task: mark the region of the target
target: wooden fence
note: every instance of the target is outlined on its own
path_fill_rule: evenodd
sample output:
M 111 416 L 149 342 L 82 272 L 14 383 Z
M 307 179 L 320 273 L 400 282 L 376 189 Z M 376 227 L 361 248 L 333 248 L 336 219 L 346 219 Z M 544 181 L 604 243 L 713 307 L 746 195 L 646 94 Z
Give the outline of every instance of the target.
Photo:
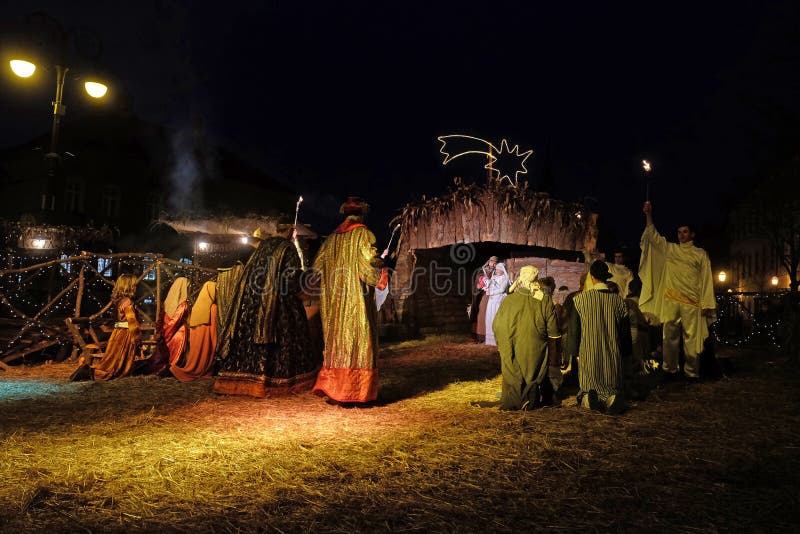
M 189 301 L 193 302 L 203 283 L 216 278 L 218 271 L 169 259 L 157 254 L 116 253 L 112 254 L 81 253 L 75 256 L 59 258 L 23 267 L 0 270 L 0 368 L 6 368 L 6 363 L 54 346 L 72 344 L 72 337 L 63 321 L 68 318 L 85 317 L 94 320 L 112 314 L 110 296 L 115 280 L 120 274 L 129 273 L 139 277 L 135 304 L 144 325 L 154 325 L 161 312 L 161 306 L 168 287 L 177 277 L 187 277 L 190 283 Z

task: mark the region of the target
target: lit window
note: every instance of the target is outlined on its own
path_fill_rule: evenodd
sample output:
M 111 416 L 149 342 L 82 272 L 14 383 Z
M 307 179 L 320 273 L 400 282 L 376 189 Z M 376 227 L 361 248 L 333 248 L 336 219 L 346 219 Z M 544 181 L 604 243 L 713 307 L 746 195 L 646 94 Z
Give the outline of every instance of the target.
M 156 268 L 151 268 L 152 264 L 147 264 L 146 262 L 145 267 L 145 269 L 149 269 L 145 275 L 143 280 L 155 280 L 156 278 Z
M 108 277 L 112 276 L 111 270 L 111 266 L 112 260 L 109 258 L 98 258 L 98 270 L 101 275 Z
M 72 272 L 71 271 L 71 263 L 69 262 L 63 262 L 59 265 L 68 273 Z M 60 257 L 61 260 L 68 258 L 69 256 L 63 253 Z

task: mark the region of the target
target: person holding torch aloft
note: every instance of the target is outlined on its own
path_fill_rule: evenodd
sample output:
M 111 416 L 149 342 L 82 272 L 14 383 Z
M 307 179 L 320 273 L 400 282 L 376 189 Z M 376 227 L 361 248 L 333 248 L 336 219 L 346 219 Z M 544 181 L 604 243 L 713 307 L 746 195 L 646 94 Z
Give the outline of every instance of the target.
M 709 257 L 705 250 L 694 245 L 695 233 L 690 225 L 679 226 L 677 230 L 678 243 L 669 243 L 653 226 L 652 205 L 648 199 L 642 208 L 646 218 L 646 225 L 640 244 L 642 252 L 640 261 L 639 274 L 642 281 L 642 289 L 639 304 L 641 311 L 653 314 L 663 323 L 663 369 L 667 378 L 675 377 L 679 370 L 679 357 L 682 338 L 685 355 L 684 374 L 691 379 L 699 378 L 699 358 L 705 340 L 709 335 L 709 325 L 714 321 L 716 304 L 713 288 L 713 280 Z

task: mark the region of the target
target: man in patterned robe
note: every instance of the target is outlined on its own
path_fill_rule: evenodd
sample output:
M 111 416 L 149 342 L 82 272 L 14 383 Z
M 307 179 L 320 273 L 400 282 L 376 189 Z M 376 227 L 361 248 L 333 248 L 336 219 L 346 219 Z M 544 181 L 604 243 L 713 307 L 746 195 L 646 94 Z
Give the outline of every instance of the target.
M 278 236 L 263 238 L 242 269 L 219 338 L 217 353 L 220 359 L 220 368 L 214 387 L 216 393 L 263 397 L 309 387 L 314 381 L 321 359 L 311 342 L 305 309 L 299 296 L 301 263 L 294 244 L 288 238 L 293 227 L 287 225 L 279 229 Z
M 313 269 L 320 277 L 320 309 L 324 342 L 323 365 L 313 390 L 317 394 L 337 403 L 362 403 L 376 400 L 378 391 L 376 308 L 373 288 L 385 289 L 388 279 L 388 272 L 379 268 L 381 262 L 374 247 L 375 237 L 362 221 L 369 206 L 355 197 L 349 197 L 339 210 L 346 218 L 323 243 L 314 261 Z

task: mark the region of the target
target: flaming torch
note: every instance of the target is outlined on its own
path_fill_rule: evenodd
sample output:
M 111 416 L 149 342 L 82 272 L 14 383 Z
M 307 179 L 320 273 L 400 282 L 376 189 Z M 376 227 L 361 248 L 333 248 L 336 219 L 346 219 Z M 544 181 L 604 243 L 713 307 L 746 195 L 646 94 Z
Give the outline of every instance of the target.
M 652 168 L 650 162 L 647 160 L 642 160 L 642 167 L 645 174 L 646 186 L 646 201 L 650 200 L 649 196 L 650 190 L 650 179 Z

